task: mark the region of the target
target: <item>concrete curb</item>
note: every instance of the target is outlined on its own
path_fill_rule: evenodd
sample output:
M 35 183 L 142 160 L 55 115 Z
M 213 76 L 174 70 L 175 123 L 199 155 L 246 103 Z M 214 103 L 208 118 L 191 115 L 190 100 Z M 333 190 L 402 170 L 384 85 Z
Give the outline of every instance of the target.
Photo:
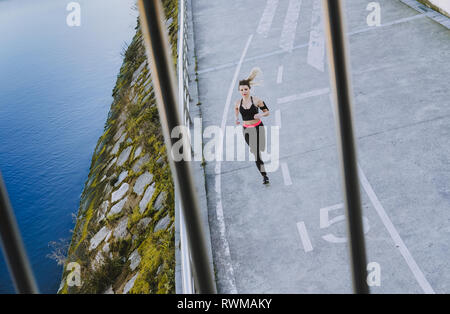
M 436 11 L 450 18 L 450 8 L 447 4 L 446 7 L 443 3 L 439 2 L 444 0 L 417 0 L 420 2 L 431 8 Z
M 418 1 L 414 0 L 401 0 L 399 1 L 407 5 L 417 11 L 425 15 L 448 29 L 450 29 L 450 18 L 442 14 L 423 4 Z

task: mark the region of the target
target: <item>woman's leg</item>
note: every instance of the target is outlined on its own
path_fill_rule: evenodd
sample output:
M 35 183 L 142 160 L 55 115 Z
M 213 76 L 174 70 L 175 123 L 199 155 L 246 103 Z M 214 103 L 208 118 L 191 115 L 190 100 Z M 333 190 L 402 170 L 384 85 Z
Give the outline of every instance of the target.
M 246 128 L 245 126 L 243 129 L 244 137 L 247 144 L 250 148 L 251 153 L 255 156 L 255 161 L 257 168 L 260 172 L 264 178 L 267 174 L 264 168 L 264 163 L 261 158 L 260 151 L 264 150 L 265 144 L 265 130 L 262 123 L 256 127 Z
M 265 128 L 262 122 L 261 124 L 257 126 L 257 148 L 256 152 L 257 152 L 256 160 L 256 164 L 262 176 L 265 177 L 267 174 L 264 167 L 264 163 L 261 157 L 261 153 L 265 148 Z

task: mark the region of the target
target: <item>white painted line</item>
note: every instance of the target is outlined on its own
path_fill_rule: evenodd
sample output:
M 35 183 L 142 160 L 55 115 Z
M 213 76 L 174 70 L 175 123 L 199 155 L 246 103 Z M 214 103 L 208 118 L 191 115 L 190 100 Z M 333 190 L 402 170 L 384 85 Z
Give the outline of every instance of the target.
M 267 37 L 271 27 L 272 23 L 278 4 L 279 0 L 267 0 L 265 9 L 261 18 L 257 29 L 257 33 L 264 36 L 265 38 Z
M 281 127 L 281 112 L 278 108 L 275 112 L 275 125 L 279 127 L 280 129 Z
M 221 261 L 225 264 L 226 277 L 228 281 L 230 293 L 237 294 L 237 290 L 235 282 L 234 270 L 232 264 L 230 250 L 228 241 L 226 237 L 226 230 L 222 202 L 221 179 L 221 157 L 216 160 L 215 172 L 216 176 L 215 180 L 216 202 L 216 213 L 220 234 L 220 239 L 224 247 L 222 252 L 217 252 L 222 255 Z M 222 118 L 221 128 L 222 132 L 222 144 L 223 142 L 223 137 L 225 133 L 225 126 L 231 102 L 231 99 L 237 80 L 243 61 L 253 37 L 253 33 L 249 38 L 247 42 L 238 64 L 228 91 L 227 97 Z M 222 156 L 223 152 L 222 151 L 223 147 L 220 148 L 219 156 Z
M 358 163 L 359 178 L 362 185 L 364 189 L 372 203 L 380 218 L 394 242 L 396 246 L 399 250 L 422 289 L 426 294 L 433 294 L 435 293 L 433 289 L 427 280 L 425 276 L 415 261 L 396 229 L 391 221 L 374 191 L 362 169 Z
M 385 26 L 395 25 L 396 24 L 401 23 L 420 18 L 427 17 L 423 14 L 417 14 L 417 15 L 407 18 L 400 19 L 389 23 L 383 24 L 377 27 L 369 27 L 347 33 L 348 36 L 352 35 L 366 32 L 373 31 Z M 198 71 L 198 74 L 203 74 L 224 69 L 235 66 L 239 63 L 236 60 L 235 62 L 231 62 L 208 68 Z M 282 49 L 278 50 L 248 58 L 247 57 L 246 62 L 250 62 L 266 58 L 277 55 L 286 53 L 286 51 Z M 310 46 L 308 43 L 303 43 L 293 47 L 293 50 Z
M 309 252 L 313 250 L 313 248 L 309 237 L 306 228 L 305 224 L 302 220 L 301 222 L 297 222 L 297 229 L 299 233 L 302 243 L 303 247 L 305 252 Z
M 307 58 L 307 63 L 318 70 L 324 73 L 325 42 L 322 21 L 322 0 L 313 0 L 313 9 L 311 19 L 311 26 Z
M 382 24 L 380 26 L 374 27 L 366 27 L 355 31 L 349 32 L 347 34 L 348 36 L 360 33 L 362 33 L 376 29 L 379 29 L 388 26 L 390 26 L 401 23 L 406 22 L 420 18 L 426 17 L 426 15 L 424 14 L 418 14 L 413 16 L 405 18 Z
M 292 185 L 292 183 L 288 167 L 286 163 L 284 162 L 282 163 L 281 164 L 282 171 L 284 182 L 285 186 Z
M 323 88 L 321 89 L 317 89 L 307 92 L 299 94 L 292 95 L 277 99 L 277 104 L 281 104 L 290 102 L 307 98 L 326 94 L 330 92 L 330 88 Z
M 388 216 L 381 203 L 376 195 L 365 174 L 358 163 L 358 169 L 359 179 L 364 189 L 380 218 L 394 242 L 396 246 L 399 250 L 423 291 L 427 294 L 433 294 L 435 293 L 433 289 L 427 280 L 425 276 L 417 264 L 406 246 L 400 236 L 392 222 Z M 329 100 L 332 108 L 333 114 L 336 118 L 335 108 L 333 104 L 333 97 L 330 92 Z
M 286 18 L 285 18 L 281 36 L 279 46 L 285 51 L 292 52 L 294 45 L 295 37 L 300 10 L 301 4 L 301 0 L 289 0 L 289 3 Z
M 283 67 L 284 66 L 279 66 L 277 76 L 277 84 L 281 84 L 282 83 Z

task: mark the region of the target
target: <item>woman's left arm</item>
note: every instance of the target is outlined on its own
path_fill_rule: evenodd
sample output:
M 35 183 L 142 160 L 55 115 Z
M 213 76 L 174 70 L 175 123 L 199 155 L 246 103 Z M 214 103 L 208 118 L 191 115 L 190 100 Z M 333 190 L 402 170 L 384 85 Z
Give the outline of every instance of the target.
M 256 105 L 264 112 L 258 115 L 266 117 L 270 114 L 269 110 L 266 105 L 265 102 L 258 98 L 256 98 Z

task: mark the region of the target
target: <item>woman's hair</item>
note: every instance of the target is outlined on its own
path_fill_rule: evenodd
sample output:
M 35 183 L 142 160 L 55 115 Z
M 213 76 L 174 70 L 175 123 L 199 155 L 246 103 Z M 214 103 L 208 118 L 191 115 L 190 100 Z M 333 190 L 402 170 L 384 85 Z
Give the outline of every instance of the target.
M 238 89 L 239 91 L 239 87 L 243 85 L 247 85 L 251 90 L 251 86 L 256 85 L 258 85 L 262 82 L 254 82 L 255 77 L 262 73 L 262 71 L 257 67 L 256 67 L 252 69 L 248 77 L 245 79 L 239 81 Z

